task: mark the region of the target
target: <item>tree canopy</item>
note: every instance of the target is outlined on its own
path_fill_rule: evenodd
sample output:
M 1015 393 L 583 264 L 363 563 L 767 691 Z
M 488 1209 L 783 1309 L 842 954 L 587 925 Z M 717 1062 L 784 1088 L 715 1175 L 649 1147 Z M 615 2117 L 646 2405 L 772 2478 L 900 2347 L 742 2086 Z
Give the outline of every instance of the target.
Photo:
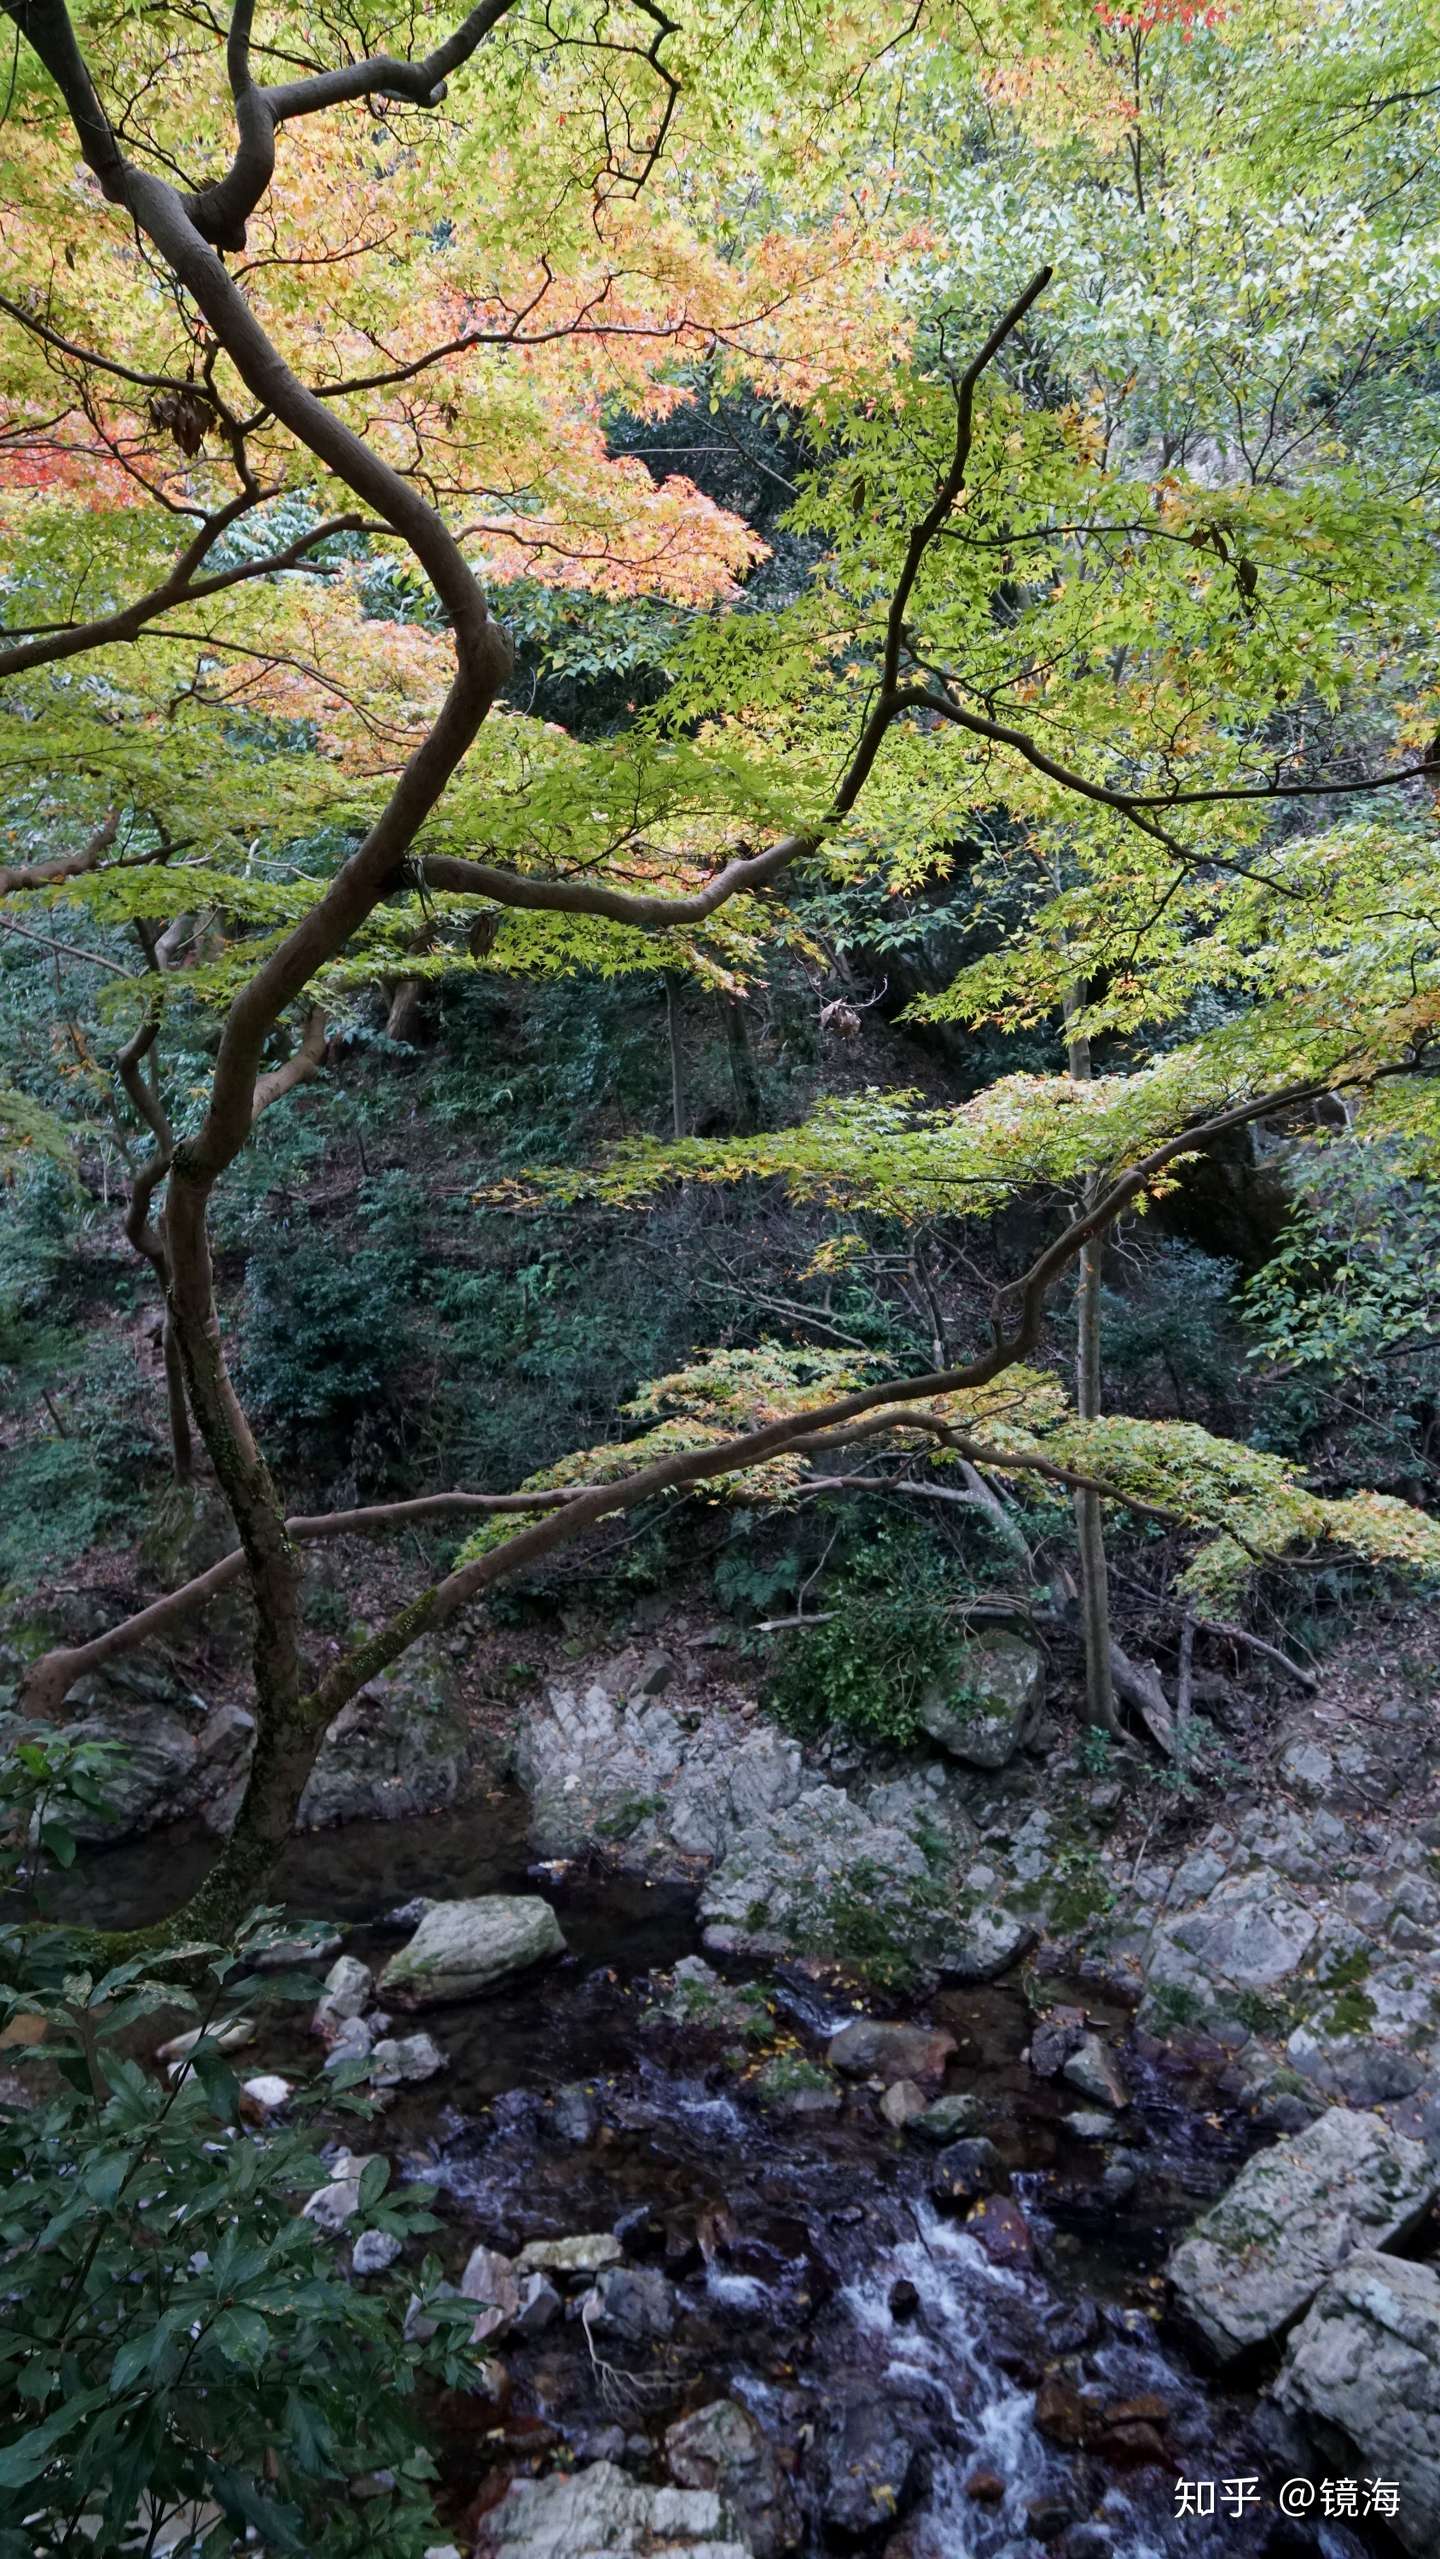
M 82 1672 L 246 1579 L 259 1739 L 244 1810 L 201 1901 L 212 1916 L 255 1898 L 329 1722 L 378 1666 L 603 1518 L 703 1486 L 787 1500 L 860 1444 L 1036 1478 L 1180 1522 L 1189 1599 L 1231 1610 L 1261 1565 L 1317 1545 L 1433 1572 L 1440 1554 L 1429 1514 L 1370 1486 L 1323 1493 L 1288 1459 L 1181 1422 L 1074 1411 L 1034 1360 L 1053 1295 L 1103 1238 L 1236 1133 L 1332 1119 L 1411 1181 L 1434 1170 L 1440 981 L 1436 926 L 1438 101 L 1424 73 L 1431 14 L 1243 0 L 1230 8 L 710 6 L 508 0 L 372 23 L 362 10 L 5 2 L 14 37 L 3 126 L 0 732 L 0 964 L 25 1024 L 0 1084 L 7 1178 L 73 1165 L 102 1117 L 121 1132 L 127 1234 L 162 1291 L 173 1462 L 214 1472 L 236 1547 L 99 1636 L 42 1654 L 26 1695 L 52 1712 Z M 755 997 L 780 966 L 869 945 L 921 912 L 942 915 L 953 946 L 905 1016 L 990 1061 L 943 1105 L 894 1085 L 834 1095 L 786 1124 L 639 1141 L 501 1192 L 477 1142 L 473 1197 L 638 1209 L 665 1184 L 768 1181 L 900 1232 L 1025 1208 L 1048 1221 L 1019 1273 L 997 1276 L 989 1337 L 915 1368 L 730 1344 L 641 1394 L 623 1437 L 499 1485 L 432 1485 L 314 1517 L 292 1510 L 233 1365 L 214 1273 L 218 1205 L 303 1087 L 339 1086 L 348 1043 L 384 1041 L 397 989 L 666 975 L 729 1004 Z M 316 1539 L 479 1513 L 480 1526 L 406 1606 L 329 1662 L 306 1639 L 303 1555 Z M 547 718 L 522 636 L 563 611 L 576 667 L 618 687 L 604 723 Z M 726 443 L 769 488 L 768 531 L 680 465 Z M 1041 1043 L 995 1073 L 995 1040 Z

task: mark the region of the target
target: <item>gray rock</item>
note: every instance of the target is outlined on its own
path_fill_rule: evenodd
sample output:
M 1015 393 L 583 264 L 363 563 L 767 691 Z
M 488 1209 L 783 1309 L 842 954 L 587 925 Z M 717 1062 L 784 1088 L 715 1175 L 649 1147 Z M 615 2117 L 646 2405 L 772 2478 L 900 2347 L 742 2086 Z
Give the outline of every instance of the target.
M 343 1930 L 320 1923 L 251 1939 L 247 1946 L 247 1960 L 257 1970 L 264 1972 L 291 1969 L 302 1971 L 326 1962 L 337 1954 L 343 1943 Z
M 889 2084 L 899 2080 L 934 2081 L 942 2079 L 947 2061 L 956 2049 L 955 2037 L 948 2030 L 928 2028 L 905 2022 L 854 2017 L 832 2037 L 825 2057 L 830 2067 L 850 2076 L 879 2076 Z
M 1321 2117 L 1294 2141 L 1281 2143 L 1251 2160 L 1234 2184 L 1172 2255 L 1167 2268 L 1180 2303 L 1220 2359 L 1228 2360 L 1281 2335 L 1352 2251 L 1390 2245 L 1416 2228 L 1440 2189 L 1440 2163 L 1373 2116 L 1337 2109 Z
M 387 1963 L 379 1983 L 380 1994 L 399 2008 L 415 2008 L 472 1997 L 511 1975 L 565 1951 L 565 1942 L 553 1909 L 538 1896 L 490 1895 L 464 1901 L 438 1902 L 425 1914 L 412 1940 Z
M 958 1648 L 948 1682 L 926 1691 L 918 1711 L 923 1728 L 948 1752 L 970 1764 L 992 1770 L 1005 1766 L 1021 1745 L 1027 1725 L 1044 1692 L 1044 1662 L 1037 1650 L 1019 1637 L 1001 1631 Z
M 945 1975 L 966 1982 L 987 1982 L 1000 1976 L 1022 1958 L 1038 1940 L 1034 1925 L 999 1904 L 984 1904 L 957 1918 L 947 1921 L 936 1947 L 936 1966 Z
M 1030 2068 L 1037 2076 L 1048 2079 L 1057 2077 L 1070 2057 L 1080 2049 L 1087 2032 L 1084 2011 L 1077 2006 L 1059 2005 L 1038 2020 L 1033 2030 L 1027 2056 Z
M 564 2140 L 582 2147 L 593 2141 L 599 2128 L 600 2116 L 593 2092 L 580 2083 L 569 2083 L 556 2090 L 551 2121 L 553 2130 Z
M 512 2331 L 529 2339 L 542 2333 L 561 2315 L 563 2306 L 559 2292 L 544 2274 L 535 2272 L 520 2279 L 517 2305 L 511 2321 Z
M 422 2033 L 402 2038 L 385 2038 L 373 2044 L 371 2079 L 375 2087 L 422 2082 L 436 2075 L 447 2067 L 446 2057 L 430 2036 Z
M 1330 1752 L 1317 1742 L 1296 1740 L 1282 1752 L 1279 1765 L 1282 1776 L 1298 1792 L 1311 1800 L 1321 1800 L 1329 1793 L 1335 1783 L 1335 1764 Z
M 375 2230 L 360 2233 L 354 2242 L 351 2254 L 351 2270 L 356 2277 L 365 2278 L 385 2272 L 401 2255 L 401 2241 L 391 2234 Z
M 972 2091 L 945 2093 L 907 2124 L 910 2135 L 937 2146 L 942 2146 L 977 2131 L 983 2116 L 981 2101 Z
M 594 2329 L 636 2345 L 665 2338 L 673 2333 L 676 2313 L 673 2286 L 658 2270 L 621 2265 L 607 2267 L 597 2278 L 586 2323 Z
M 935 1934 L 935 1882 L 919 1844 L 899 1829 L 875 1821 L 837 1787 L 822 1786 L 738 1833 L 704 1888 L 700 1905 L 706 1943 L 715 1950 L 845 1956 L 851 1945 L 887 1944 L 902 1952 L 921 1954 Z
M 1302 2421 L 1338 2466 L 1386 2479 L 1400 2489 L 1394 2534 L 1413 2559 L 1431 2559 L 1440 2544 L 1440 2272 L 1362 2248 L 1351 2256 L 1325 2284 L 1290 2340 L 1275 2394 L 1283 2408 Z
M 70 1695 L 63 1731 L 67 1740 L 113 1742 L 122 1745 L 126 1758 L 103 1780 L 109 1815 L 76 1806 L 67 1816 L 67 1826 L 83 1844 L 107 1845 L 204 1812 L 236 1782 L 253 1742 L 253 1720 L 237 1706 L 210 1710 L 204 1699 L 183 1688 L 166 1669 L 141 1658 L 114 1662 L 77 1682 Z M 0 1735 L 15 1734 L 19 1719 L 0 1716 Z
M 797 1800 L 802 1789 L 803 1767 L 800 1745 L 771 1731 L 758 1732 L 740 1746 L 730 1763 L 728 1792 L 733 1826 L 740 1829 L 787 1808 Z
M 1092 2142 L 1109 2140 L 1115 2136 L 1117 2128 L 1113 2114 L 1076 2109 L 1063 2118 L 1065 2125 L 1077 2138 Z
M 656 2488 L 633 2479 L 607 2459 L 574 2473 L 513 2482 L 502 2501 L 484 2520 L 479 2548 L 487 2559 L 602 2559 L 707 2559 L 751 2559 L 728 2508 L 717 2494 L 706 2489 Z
M 538 1710 L 528 1717 L 517 1744 L 516 1770 L 532 1801 L 532 1836 L 547 1854 L 570 1853 L 599 1840 L 629 1864 L 685 1872 L 691 1860 L 722 1858 L 736 1832 L 793 1804 L 805 1781 L 802 1755 L 796 1742 L 723 1706 L 688 1709 L 684 1695 L 660 1698 L 653 1682 L 622 1659 L 583 1688 L 553 1682 Z
M 310 2196 L 302 2210 L 302 2215 L 330 2235 L 337 2235 L 354 2216 L 360 2207 L 359 2175 L 331 2178 L 333 2179 Z
M 956 2140 L 941 2151 L 936 2158 L 930 2189 L 932 2199 L 943 2210 L 953 2213 L 962 2211 L 979 2198 L 997 2192 L 1005 2183 L 1004 2167 L 998 2150 L 992 2142 L 982 2136 Z
M 884 2120 L 896 2130 L 902 2129 L 926 2112 L 926 2094 L 914 2080 L 903 2079 L 894 2083 L 885 2090 L 880 2100 L 879 2111 Z
M 1130 2106 L 1130 2094 L 1116 2063 L 1102 2039 L 1094 2033 L 1087 2033 L 1077 2048 L 1063 2063 L 1061 2076 L 1072 2086 L 1097 2103 L 1119 2110 Z
M 831 2411 L 821 2433 L 822 2514 L 825 2524 L 848 2542 L 870 2542 L 880 2527 L 901 2518 L 913 2502 L 919 2474 L 918 2447 L 898 2421 L 895 2409 L 869 2388 L 846 2396 Z
M 302 1829 L 330 1827 L 351 1821 L 411 1818 L 444 1809 L 456 1800 L 463 1778 L 467 1749 L 466 1729 L 447 1704 L 440 1674 L 422 1647 L 374 1679 L 349 1702 L 329 1728 L 301 1798 L 296 1824 Z
M 1162 1935 L 1182 1949 L 1207 1980 L 1244 1991 L 1268 1991 L 1300 1968 L 1315 1941 L 1317 1922 L 1310 1906 L 1277 1888 L 1274 1873 L 1254 1873 L 1217 1884 L 1202 1908 L 1166 1925 Z
M 241 2111 L 262 2120 L 282 2110 L 292 2094 L 292 2084 L 280 2075 L 260 2074 L 242 2083 L 240 2091 Z
M 1412 2053 L 1369 2037 L 1319 2034 L 1306 2027 L 1296 2028 L 1287 2040 L 1286 2055 L 1291 2066 L 1319 2089 L 1361 2109 L 1413 2095 L 1423 2084 L 1427 2075 L 1424 2064 Z
M 472 2342 L 478 2343 L 499 2334 L 510 2325 L 520 2307 L 521 2287 L 513 2261 L 483 2244 L 473 2249 L 460 2279 L 460 2296 L 481 2305 L 472 2330 Z
M 670 2425 L 664 2441 L 670 2474 L 684 2487 L 717 2491 L 732 2509 L 756 2559 L 776 2559 L 799 2544 L 803 2526 L 795 2496 L 775 2450 L 754 2416 L 734 2399 L 719 2399 Z

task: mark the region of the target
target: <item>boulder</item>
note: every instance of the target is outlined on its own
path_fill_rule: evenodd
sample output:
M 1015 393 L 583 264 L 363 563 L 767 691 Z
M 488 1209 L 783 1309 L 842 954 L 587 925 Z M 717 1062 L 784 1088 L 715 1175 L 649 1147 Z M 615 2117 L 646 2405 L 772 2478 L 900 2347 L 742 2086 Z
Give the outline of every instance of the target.
M 1033 2029 L 1027 2057 L 1031 2070 L 1039 2077 L 1053 2078 L 1059 2075 L 1065 2063 L 1085 2039 L 1086 2027 L 1084 2011 L 1076 2006 L 1058 2005 L 1038 2021 Z
M 1220 1882 L 1199 1909 L 1162 1925 L 1147 1970 L 1152 1981 L 1174 1978 L 1182 1985 L 1198 1979 L 1213 1990 L 1268 1991 L 1297 1971 L 1314 1945 L 1319 1922 L 1314 1911 L 1266 1868 Z
M 800 2054 L 786 2051 L 773 2054 L 746 2084 L 767 2112 L 797 2116 L 815 2116 L 837 2112 L 843 2104 L 842 2090 L 830 2072 Z
M 516 1773 L 531 1799 L 531 1836 L 546 1855 L 567 1854 L 601 1841 L 628 1863 L 687 1872 L 690 1860 L 722 1858 L 736 1832 L 793 1804 L 806 1780 L 802 1755 L 794 1740 L 708 1698 L 701 1712 L 668 1695 L 672 1664 L 659 1680 L 656 1663 L 623 1653 L 583 1687 L 552 1683 L 519 1734 Z
M 776 2559 L 799 2544 L 802 2522 L 794 2493 L 774 2447 L 753 2415 L 734 2399 L 721 2398 L 677 2421 L 665 2433 L 665 2452 L 671 2475 L 682 2487 L 716 2491 L 732 2509 L 756 2559 Z
M 914 2501 L 920 2482 L 919 2443 L 895 2405 L 867 2386 L 853 2388 L 832 2408 L 820 2438 L 823 2522 L 831 2533 L 851 2543 L 868 2541 L 880 2528 L 901 2518 Z
M 373 1680 L 350 1701 L 329 1727 L 303 1793 L 296 1818 L 299 1829 L 318 1829 L 355 1821 L 404 1819 L 439 1811 L 454 1803 L 461 1789 L 467 1751 L 467 1732 L 447 1703 L 439 1673 L 421 1647 Z
M 551 2130 L 560 2138 L 577 2146 L 585 2146 L 594 2140 L 600 2126 L 600 2114 L 593 2090 L 581 2083 L 567 2083 L 556 2089 L 550 2121 Z
M 949 1678 L 924 1692 L 918 1714 L 924 1730 L 953 1756 L 977 1767 L 994 1770 L 1005 1766 L 1021 1745 L 1027 1725 L 1044 1693 L 1044 1662 L 1035 1646 L 1001 1630 L 957 1649 Z
M 302 2216 L 332 2236 L 338 2234 L 360 2209 L 359 2162 L 354 2174 L 333 2178 L 310 2196 L 302 2209 Z
M 607 2459 L 572 2474 L 513 2481 L 502 2500 L 483 2520 L 478 2548 L 484 2559 L 621 2559 L 727 2559 L 751 2559 L 722 2498 L 712 2490 L 650 2486 L 633 2479 Z
M 971 2091 L 948 2092 L 936 2099 L 920 2114 L 910 2120 L 906 2129 L 920 2140 L 941 2146 L 977 2131 L 983 2116 L 983 2107 L 977 2095 Z
M 586 2325 L 636 2345 L 668 2337 L 673 2332 L 676 2312 L 673 2286 L 656 2269 L 629 2267 L 622 2264 L 606 2268 L 598 2277 L 586 2316 Z
M 552 1907 L 539 1896 L 489 1895 L 470 1900 L 434 1903 L 411 1939 L 386 1965 L 379 1984 L 380 1995 L 398 2007 L 411 2009 L 472 1997 L 519 1971 L 565 1951 L 565 1941 Z
M 994 2144 L 982 2136 L 959 2139 L 941 2151 L 935 2162 L 930 2188 L 931 2198 L 941 2210 L 961 2214 L 981 2196 L 989 2195 L 1004 2183 L 1003 2163 Z
M 66 1704 L 65 1739 L 119 1744 L 126 1756 L 102 1780 L 107 1813 L 76 1806 L 66 1814 L 66 1825 L 83 1844 L 106 1846 L 203 1813 L 239 1781 L 253 1743 L 253 1719 L 237 1706 L 211 1709 L 203 1698 L 184 1688 L 167 1669 L 140 1659 L 114 1662 L 77 1682 Z M 0 1717 L 0 1735 L 16 1739 L 24 1731 L 15 1717 Z
M 936 1946 L 936 1964 L 942 1974 L 964 1982 L 989 1982 L 1006 1972 L 1036 1944 L 1038 1932 L 1032 1923 L 999 1904 L 983 1904 L 946 1922 Z
M 1389 2246 L 1416 2228 L 1440 2189 L 1440 2163 L 1375 2117 L 1338 2108 L 1320 2118 L 1294 2141 L 1283 2141 L 1250 2161 L 1234 2184 L 1173 2253 L 1167 2269 L 1180 2305 L 1219 2359 L 1225 2362 L 1279 2337 L 1309 2304 L 1325 2281 L 1354 2251 Z
M 1291 2337 L 1274 2393 L 1284 2408 L 1302 2422 L 1337 2469 L 1358 2470 L 1393 2484 L 1399 2492 L 1392 2528 L 1402 2547 L 1417 2559 L 1431 2559 L 1440 2545 L 1440 2272 L 1362 2248 L 1328 2279 Z
M 830 2041 L 826 2057 L 830 2066 L 851 2077 L 880 2076 L 889 2084 L 902 2080 L 937 2083 L 943 2076 L 947 2060 L 956 2048 L 955 2038 L 948 2030 L 926 2028 L 904 2022 L 858 2017 L 848 2022 Z

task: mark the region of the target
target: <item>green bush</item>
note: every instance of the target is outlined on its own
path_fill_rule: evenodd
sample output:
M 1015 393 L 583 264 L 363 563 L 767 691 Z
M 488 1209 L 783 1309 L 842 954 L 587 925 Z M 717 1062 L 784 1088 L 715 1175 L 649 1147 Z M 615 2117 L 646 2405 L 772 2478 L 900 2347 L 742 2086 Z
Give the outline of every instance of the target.
M 256 2135 L 237 2122 L 237 2087 L 218 2044 L 221 2028 L 243 2003 L 314 1992 L 300 1977 L 247 1977 L 244 1950 L 187 1949 L 184 1987 L 163 1959 L 141 1956 L 93 1974 L 63 1932 L 14 1919 L 0 1928 L 0 2028 L 21 2015 L 45 2019 L 44 2043 L 6 2054 L 40 2080 L 32 2103 L 0 2098 L 0 2253 L 6 2267 L 0 2345 L 0 2559 L 114 2558 L 164 2547 L 178 2559 L 227 2559 L 242 2540 L 299 2559 L 416 2559 L 438 2535 L 416 2395 L 422 2375 L 458 2388 L 477 2377 L 468 2337 L 475 2306 L 438 2295 L 439 2267 L 428 2260 L 414 2286 L 436 2328 L 429 2344 L 406 2342 L 402 2285 L 360 2291 L 336 2272 L 333 2242 L 296 2209 L 328 2172 L 301 2130 Z M 0 1773 L 0 1826 L 10 1830 L 12 1867 L 32 1828 L 65 1861 L 67 1803 L 91 1803 L 97 1774 L 60 1739 L 29 1742 Z M 353 2232 L 375 2228 L 402 2240 L 435 2227 L 423 2189 L 392 2196 L 384 2160 L 365 2167 Z M 188 2069 L 168 2084 L 130 2057 L 135 2029 L 156 2012 L 182 2008 L 204 2029 Z M 326 2103 L 368 2113 L 338 2075 L 324 2089 Z
M 825 1612 L 813 1626 L 781 1635 L 776 1666 L 767 1686 L 767 1703 L 776 1720 L 803 1737 L 832 1725 L 866 1739 L 903 1746 L 914 1741 L 921 1729 L 918 1709 L 926 1688 L 947 1675 L 954 1646 L 952 1612 L 970 1584 L 957 1556 L 935 1540 L 897 1528 L 884 1528 L 850 1552 L 824 1588 Z

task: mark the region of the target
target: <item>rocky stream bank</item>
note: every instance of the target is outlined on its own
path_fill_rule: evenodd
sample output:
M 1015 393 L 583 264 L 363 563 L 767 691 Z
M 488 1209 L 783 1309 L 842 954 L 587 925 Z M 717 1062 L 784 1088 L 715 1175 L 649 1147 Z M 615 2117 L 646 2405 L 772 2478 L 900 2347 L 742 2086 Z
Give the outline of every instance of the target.
M 324 1783 L 353 1819 L 296 1841 L 280 1886 L 292 1910 L 327 1922 L 329 1976 L 311 2033 L 262 2017 L 245 2060 L 257 2122 L 323 2057 L 363 2062 L 380 2112 L 367 2144 L 439 2191 L 452 2281 L 475 2302 L 491 2365 L 487 2393 L 435 2413 L 454 2548 L 490 2559 L 723 2559 L 868 2550 L 892 2559 L 1184 2559 L 1440 2551 L 1440 1974 L 1440 1795 L 1425 1699 L 1400 1695 L 1360 1730 L 1311 1699 L 1276 1722 L 1266 1769 L 1198 1825 L 1149 1810 L 1138 1838 L 1124 1772 L 1086 1768 L 1046 1712 L 1040 1661 L 1014 1638 L 975 1649 L 954 1696 L 931 1701 L 924 1746 L 904 1754 L 802 1746 L 770 1725 L 704 1633 L 567 1667 L 515 1721 L 512 1783 L 471 1757 L 436 1663 L 413 1668 L 445 1752 L 414 1754 L 412 1709 L 381 1690 L 330 1741 Z M 77 1908 L 143 1918 L 209 1855 L 189 1793 L 158 1793 L 74 1882 Z M 312 2210 L 359 2283 L 403 2277 L 363 2218 L 355 2160 L 341 2148 Z M 1322 2511 L 1323 2481 L 1356 2483 L 1356 2505 Z M 1285 2479 L 1314 2482 L 1310 2506 L 1280 2514 Z

